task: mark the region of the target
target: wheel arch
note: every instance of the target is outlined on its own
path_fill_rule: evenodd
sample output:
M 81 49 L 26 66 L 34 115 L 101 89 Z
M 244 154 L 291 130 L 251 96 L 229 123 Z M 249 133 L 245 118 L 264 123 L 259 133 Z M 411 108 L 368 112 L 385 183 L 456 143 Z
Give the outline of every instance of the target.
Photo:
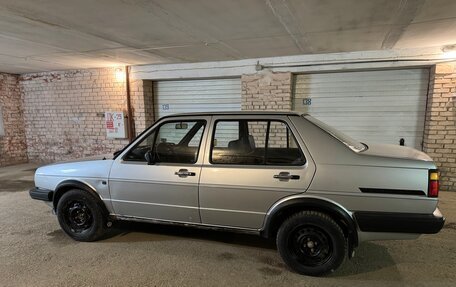
M 358 246 L 358 239 L 357 226 L 355 221 L 347 210 L 338 204 L 328 200 L 316 197 L 304 196 L 295 196 L 286 199 L 282 199 L 271 207 L 266 216 L 261 233 L 262 236 L 268 238 L 275 236 L 281 224 L 289 217 L 293 214 L 304 210 L 317 211 L 325 213 L 335 220 L 341 227 L 349 241 L 349 256 L 351 256 L 353 249 Z
M 58 184 L 54 191 L 53 200 L 53 207 L 56 212 L 57 208 L 57 205 L 60 199 L 63 195 L 65 193 L 70 190 L 74 189 L 78 189 L 83 190 L 93 195 L 97 200 L 98 205 L 102 208 L 103 213 L 107 216 L 109 215 L 109 212 L 101 197 L 100 196 L 93 187 L 83 182 L 76 180 L 65 180 Z

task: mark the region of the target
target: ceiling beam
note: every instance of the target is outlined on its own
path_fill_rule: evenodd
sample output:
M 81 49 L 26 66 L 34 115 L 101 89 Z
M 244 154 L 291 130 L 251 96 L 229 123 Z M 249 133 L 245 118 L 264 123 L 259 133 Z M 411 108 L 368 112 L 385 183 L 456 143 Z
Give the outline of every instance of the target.
M 300 26 L 293 13 L 290 9 L 288 4 L 286 0 L 265 0 L 265 2 L 268 7 L 277 20 L 278 20 L 285 30 L 293 40 L 298 49 L 303 53 L 312 53 L 313 50 L 309 40 L 306 37 Z
M 410 25 L 423 5 L 426 0 L 400 0 L 397 10 L 395 12 L 393 23 L 390 29 L 387 33 L 382 43 L 382 49 L 392 49 L 403 34 L 408 26 Z

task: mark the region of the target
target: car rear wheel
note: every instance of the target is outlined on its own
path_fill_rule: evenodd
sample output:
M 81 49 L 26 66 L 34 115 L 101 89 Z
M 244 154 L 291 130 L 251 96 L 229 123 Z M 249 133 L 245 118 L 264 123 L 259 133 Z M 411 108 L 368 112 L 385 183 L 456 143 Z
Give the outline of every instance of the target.
M 318 276 L 324 275 L 332 272 L 340 266 L 344 260 L 346 252 L 346 240 L 343 232 L 339 225 L 330 217 L 324 213 L 312 211 L 303 211 L 293 215 L 286 220 L 279 229 L 277 236 L 277 246 L 279 253 L 287 265 L 295 271 L 303 275 Z
M 105 234 L 106 218 L 101 208 L 98 203 L 98 199 L 93 195 L 83 190 L 73 189 L 63 194 L 57 205 L 57 215 L 60 226 L 69 236 L 78 241 L 94 241 L 99 239 Z

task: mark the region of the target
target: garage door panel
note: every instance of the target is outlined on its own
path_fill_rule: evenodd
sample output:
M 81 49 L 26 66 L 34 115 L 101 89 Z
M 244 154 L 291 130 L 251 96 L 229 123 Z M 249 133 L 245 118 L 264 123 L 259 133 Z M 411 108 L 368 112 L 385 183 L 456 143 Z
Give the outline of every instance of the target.
M 213 99 L 226 99 L 239 100 L 233 98 L 233 94 L 234 94 L 238 91 L 234 91 L 230 93 L 222 93 L 206 92 L 202 91 L 204 92 L 194 93 L 184 92 L 168 94 L 164 93 L 160 93 L 160 100 L 183 100 L 185 101 L 187 96 L 189 95 L 193 95 L 197 94 L 198 95 L 198 99 L 204 100 Z
M 166 81 L 159 81 L 154 83 L 155 114 L 157 118 L 177 113 L 197 112 L 218 111 L 237 111 L 241 110 L 241 83 L 239 78 L 227 78 L 223 79 L 188 80 Z
M 420 85 L 416 86 L 418 80 L 414 79 L 402 80 L 370 80 L 372 81 L 366 80 L 359 79 L 352 81 L 345 81 L 333 82 L 329 83 L 321 82 L 316 83 L 312 81 L 308 82 L 301 86 L 301 82 L 296 83 L 298 87 L 302 87 L 304 88 L 310 84 L 312 90 L 319 90 L 324 89 L 322 90 L 333 88 L 354 88 L 353 85 L 355 82 L 357 87 L 368 89 L 377 89 L 386 87 L 390 86 L 391 89 L 396 89 L 399 87 L 407 87 L 420 88 L 424 86 Z
M 220 105 L 216 104 L 209 104 L 205 105 L 200 105 L 192 107 L 190 107 L 187 105 L 173 105 L 173 113 L 183 113 L 196 112 L 213 111 L 218 109 L 220 111 L 234 111 L 238 109 L 238 105 L 237 104 L 229 105 L 224 105 L 223 109 L 220 108 Z
M 311 104 L 312 104 L 312 108 L 342 108 L 365 107 L 377 108 L 388 107 L 412 107 L 410 108 L 419 107 L 426 107 L 425 103 L 416 103 L 408 101 L 397 101 L 392 100 L 387 102 L 372 102 L 354 99 L 353 102 L 339 102 L 325 101 L 313 100 Z M 304 106 L 307 104 L 300 103 Z
M 404 70 L 392 70 L 334 73 L 295 75 L 293 110 L 308 113 L 348 134 L 353 137 L 365 142 L 372 142 L 398 144 L 400 138 L 405 138 L 406 145 L 420 149 L 423 135 L 429 75 L 428 69 L 408 69 Z
M 345 93 L 347 97 L 351 97 L 358 98 L 358 97 L 365 98 L 374 98 L 387 96 L 392 97 L 400 97 L 407 96 L 416 97 L 417 92 L 423 93 L 422 92 L 426 93 L 428 89 L 421 89 L 419 90 L 405 90 L 386 93 L 383 91 L 374 91 L 372 90 L 367 93 L 362 93 L 358 91 L 349 93 Z M 339 98 L 338 93 L 332 93 L 322 92 L 324 93 L 307 92 L 299 91 L 299 90 L 294 93 L 296 99 L 297 98 L 304 99 L 309 97 L 311 95 L 317 95 L 321 98 L 326 99 L 326 98 L 330 99 Z
M 407 92 L 407 93 L 384 95 L 386 94 L 376 94 L 367 96 L 365 95 L 347 95 L 346 97 L 342 98 L 336 95 L 326 94 L 318 95 L 318 97 L 313 99 L 313 104 L 323 103 L 328 104 L 335 104 L 339 105 L 347 102 L 347 98 L 354 101 L 360 102 L 365 102 L 370 104 L 379 102 L 377 97 L 382 97 L 383 103 L 393 102 L 403 102 L 407 103 L 411 105 L 416 105 L 416 92 Z M 295 94 L 296 100 L 303 100 L 309 97 L 312 94 Z M 421 92 L 426 92 L 425 90 Z
M 398 85 L 393 87 L 387 85 L 393 83 L 386 83 L 382 85 L 374 85 L 369 87 L 367 86 L 362 86 L 360 82 L 351 84 L 350 86 L 329 87 L 313 88 L 306 91 L 302 91 L 301 93 L 314 94 L 339 93 L 343 93 L 355 95 L 361 93 L 365 93 L 369 96 L 368 94 L 374 91 L 381 91 L 381 95 L 386 93 L 391 94 L 391 92 L 407 90 L 410 93 L 426 90 L 426 88 L 422 88 L 411 85 Z M 357 87 L 354 85 L 356 84 L 360 85 Z
M 370 81 L 385 81 L 389 80 L 393 81 L 414 80 L 426 80 L 428 76 L 426 74 L 422 74 L 415 72 L 418 70 L 425 70 L 423 69 L 398 69 L 396 70 L 388 70 L 366 71 L 345 72 L 341 73 L 326 73 L 324 78 L 322 77 L 304 77 L 300 79 L 299 78 L 300 82 L 305 82 L 326 83 L 329 79 L 333 83 L 343 82 Z M 311 74 L 314 75 L 319 75 L 317 74 Z M 357 77 L 352 77 L 355 75 Z
M 199 94 L 203 94 L 207 93 L 212 94 L 219 94 L 223 93 L 228 94 L 235 92 L 239 90 L 239 88 L 233 87 L 225 87 L 209 86 L 205 86 L 207 90 L 202 90 L 201 87 L 196 86 L 198 87 L 192 86 L 194 87 L 187 87 L 183 88 L 181 87 L 177 88 L 169 87 L 165 89 L 161 87 L 161 91 L 163 94 L 168 93 L 172 95 L 173 94 L 179 93 L 198 92 Z
M 363 111 L 364 113 L 377 112 L 415 112 L 419 108 L 424 108 L 425 110 L 426 105 L 412 106 L 397 106 L 375 107 L 364 107 Z M 352 107 L 330 107 L 326 108 L 321 112 L 318 113 L 327 113 L 332 114 L 336 113 L 359 112 L 361 107 L 354 106 Z M 305 112 L 314 115 L 313 111 L 306 106 L 302 106 L 296 105 L 294 109 L 298 111 Z M 394 113 L 390 115 L 394 116 Z
M 347 121 L 339 122 L 331 126 L 336 127 L 342 127 L 346 130 L 351 130 L 355 131 L 359 130 L 363 131 L 376 130 L 378 129 L 378 121 L 370 120 L 371 119 L 361 122 L 353 122 Z M 399 123 L 401 124 L 398 127 L 398 123 L 386 122 L 383 123 L 381 129 L 384 130 L 388 128 L 392 128 L 398 131 L 411 130 L 409 129 L 416 130 L 422 130 L 420 122 L 410 120 Z
M 211 100 L 216 100 L 218 104 L 233 104 L 237 105 L 238 104 L 238 100 L 237 99 L 227 98 L 214 98 Z M 172 99 L 174 104 L 177 105 L 179 104 L 188 105 L 188 104 L 187 100 L 180 98 L 174 98 Z M 203 98 L 192 99 L 192 103 L 197 104 L 207 104 L 207 99 Z M 169 102 L 170 99 L 165 100 L 161 99 L 160 99 L 156 101 L 158 102 L 156 103 L 162 103 Z

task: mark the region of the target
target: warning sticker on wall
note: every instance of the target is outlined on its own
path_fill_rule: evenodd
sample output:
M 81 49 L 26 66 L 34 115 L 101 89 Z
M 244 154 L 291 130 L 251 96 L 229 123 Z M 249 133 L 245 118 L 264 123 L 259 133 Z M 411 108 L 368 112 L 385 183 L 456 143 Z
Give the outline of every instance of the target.
M 126 138 L 125 121 L 124 113 L 122 112 L 105 112 L 105 126 L 108 138 Z

